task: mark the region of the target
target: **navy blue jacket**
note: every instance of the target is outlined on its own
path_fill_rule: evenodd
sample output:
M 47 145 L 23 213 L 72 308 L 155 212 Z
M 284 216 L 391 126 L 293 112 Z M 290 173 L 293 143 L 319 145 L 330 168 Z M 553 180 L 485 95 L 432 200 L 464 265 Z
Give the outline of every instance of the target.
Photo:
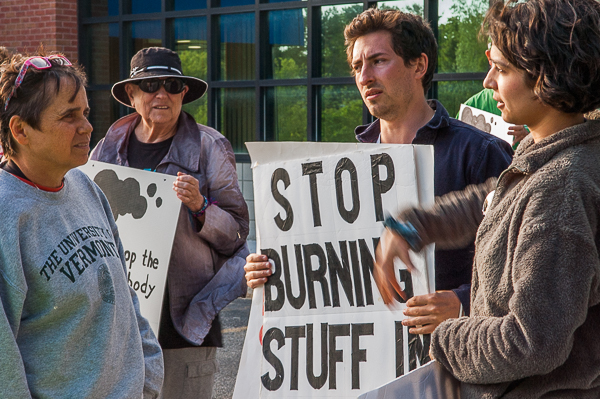
M 441 196 L 453 191 L 463 190 L 467 185 L 483 183 L 490 177 L 498 177 L 511 163 L 513 151 L 510 145 L 505 141 L 451 117 L 441 103 L 436 100 L 428 100 L 430 107 L 435 110 L 435 114 L 429 122 L 418 130 L 412 144 L 434 145 L 434 196 Z M 470 287 L 474 250 L 474 242 L 467 247 L 456 250 L 435 250 L 436 290 L 453 290 L 458 295 L 466 314 L 470 312 Z M 358 126 L 355 130 L 357 141 L 367 143 L 376 143 L 380 135 L 380 122 L 378 120 L 368 125 Z

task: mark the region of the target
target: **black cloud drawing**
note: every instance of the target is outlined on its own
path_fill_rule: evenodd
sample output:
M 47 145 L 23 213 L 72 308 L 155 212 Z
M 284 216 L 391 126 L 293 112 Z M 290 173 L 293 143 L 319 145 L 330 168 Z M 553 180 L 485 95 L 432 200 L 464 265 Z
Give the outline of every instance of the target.
M 463 111 L 461 115 L 460 120 L 475 127 L 488 133 L 490 133 L 492 128 L 491 124 L 486 122 L 484 115 L 481 114 L 477 116 L 474 116 L 470 108 L 466 107 Z
M 101 171 L 95 176 L 94 181 L 102 190 L 106 196 L 111 207 L 114 218 L 117 220 L 119 215 L 131 214 L 134 219 L 141 219 L 145 214 L 148 207 L 147 200 L 140 193 L 140 185 L 138 181 L 133 178 L 128 178 L 123 181 L 121 181 L 113 170 L 107 169 Z

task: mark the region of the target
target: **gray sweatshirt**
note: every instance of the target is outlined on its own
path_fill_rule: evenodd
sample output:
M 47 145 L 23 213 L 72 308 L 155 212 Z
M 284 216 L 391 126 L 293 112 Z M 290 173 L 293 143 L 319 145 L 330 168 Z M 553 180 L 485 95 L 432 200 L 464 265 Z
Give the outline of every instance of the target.
M 529 136 L 521 143 L 510 166 L 498 179 L 494 197 L 478 229 L 483 199 L 492 187 L 489 183 L 458 194 L 452 193 L 438 200 L 434 209 L 427 211 L 415 209 L 403 213 L 402 218 L 413 223 L 426 244 L 435 240 L 448 247 L 472 238 L 477 230 L 471 299 L 471 317 L 448 320 L 438 326 L 431 337 L 431 351 L 435 358 L 462 381 L 462 398 L 520 398 L 600 398 L 600 121 L 588 121 L 556 133 L 535 144 Z
M 158 396 L 163 380 L 163 362 L 160 347 L 146 320 L 140 315 L 137 297 L 127 283 L 121 241 L 107 200 L 99 188 L 79 170 L 72 170 L 65 175 L 64 186 L 59 192 L 42 191 L 21 181 L 7 172 L 0 170 L 0 285 L 0 348 L 2 355 L 0 366 L 0 398 L 152 398 Z

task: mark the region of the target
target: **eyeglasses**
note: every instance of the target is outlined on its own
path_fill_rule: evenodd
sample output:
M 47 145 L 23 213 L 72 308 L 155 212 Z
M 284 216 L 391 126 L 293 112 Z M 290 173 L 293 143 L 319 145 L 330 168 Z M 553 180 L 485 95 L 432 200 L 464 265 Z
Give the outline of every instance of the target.
M 39 56 L 31 57 L 26 60 L 21 68 L 19 73 L 15 81 L 15 84 L 12 90 L 5 103 L 4 110 L 6 111 L 10 101 L 17 89 L 22 83 L 27 72 L 29 67 L 31 66 L 38 70 L 42 70 L 51 68 L 53 66 L 50 60 L 54 60 L 56 65 L 71 66 L 71 62 L 65 57 L 61 55 L 52 55 L 48 57 L 43 57 Z
M 182 92 L 185 88 L 185 84 L 183 80 L 178 78 L 169 78 L 165 79 L 146 79 L 142 80 L 137 83 L 142 91 L 149 93 L 156 93 L 162 85 L 168 93 L 173 94 L 177 94 Z

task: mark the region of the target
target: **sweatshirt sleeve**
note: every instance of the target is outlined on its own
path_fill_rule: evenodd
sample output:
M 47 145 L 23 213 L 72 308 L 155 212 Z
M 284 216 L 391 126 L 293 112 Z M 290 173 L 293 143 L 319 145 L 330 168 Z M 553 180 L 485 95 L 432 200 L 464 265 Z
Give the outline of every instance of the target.
M 2 397 L 13 398 L 31 398 L 24 365 L 16 339 L 20 326 L 21 317 L 26 294 L 24 289 L 25 285 L 25 280 L 20 271 L 20 256 L 15 251 L 5 250 L 9 248 L 15 248 L 15 243 L 8 243 L 9 247 L 5 246 L 3 241 L 2 249 L 0 253 L 0 348 L 2 348 L 2 361 L 0 361 L 0 376 Z M 7 270 L 9 264 L 13 266 L 11 270 Z M 8 235 L 5 231 L 2 241 Z
M 499 272 L 510 273 L 514 292 L 511 296 L 506 314 L 500 317 L 487 317 L 479 316 L 445 321 L 437 327 L 431 338 L 431 349 L 433 356 L 463 382 L 478 384 L 490 384 L 518 380 L 529 376 L 546 374 L 563 364 L 571 352 L 577 329 L 586 321 L 589 307 L 600 303 L 599 282 L 600 261 L 595 241 L 597 217 L 596 205 L 591 201 L 582 199 L 581 195 L 567 187 L 565 179 L 556 179 L 561 182 L 551 189 L 541 188 L 529 199 L 524 214 L 511 264 L 513 268 L 496 271 L 479 264 L 474 273 L 481 274 Z
M 420 236 L 421 245 L 416 249 L 420 250 L 423 246 L 436 242 L 436 249 L 455 249 L 462 248 L 474 241 L 478 226 L 483 218 L 482 208 L 486 197 L 494 188 L 497 180 L 496 178 L 490 178 L 485 183 L 467 186 L 463 191 L 452 192 L 437 198 L 433 207 L 428 209 L 420 208 L 412 208 L 404 211 L 398 216 L 399 220 L 411 223 Z
M 208 191 L 206 195 L 213 200 L 217 201 L 216 205 L 209 206 L 205 213 L 205 221 L 201 229 L 198 233 L 199 237 L 210 243 L 211 247 L 218 252 L 226 256 L 231 256 L 245 243 L 249 228 L 248 208 L 239 187 L 235 165 L 235 158 L 230 144 L 224 137 L 216 139 L 212 145 L 204 151 L 201 162 L 205 165 L 207 177 Z

